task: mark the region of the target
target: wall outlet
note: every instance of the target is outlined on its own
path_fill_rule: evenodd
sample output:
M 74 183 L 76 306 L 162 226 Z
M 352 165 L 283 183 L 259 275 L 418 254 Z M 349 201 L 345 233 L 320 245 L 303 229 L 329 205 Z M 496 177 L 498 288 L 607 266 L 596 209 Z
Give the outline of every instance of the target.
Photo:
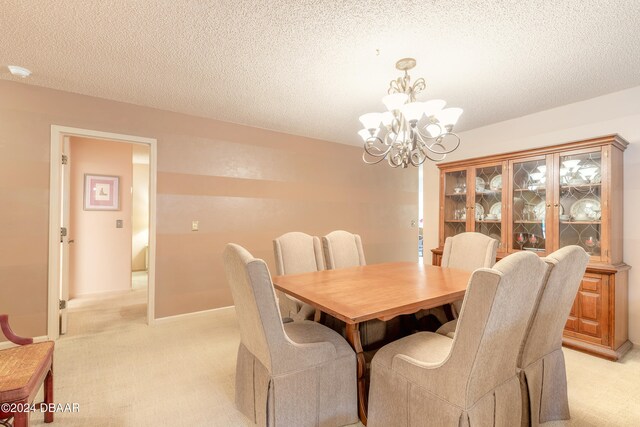
M 198 231 L 199 229 L 199 221 L 197 220 L 193 220 L 192 223 L 192 228 L 191 226 L 192 231 Z
M 119 219 L 117 220 L 116 221 L 116 228 L 123 228 L 123 220 Z

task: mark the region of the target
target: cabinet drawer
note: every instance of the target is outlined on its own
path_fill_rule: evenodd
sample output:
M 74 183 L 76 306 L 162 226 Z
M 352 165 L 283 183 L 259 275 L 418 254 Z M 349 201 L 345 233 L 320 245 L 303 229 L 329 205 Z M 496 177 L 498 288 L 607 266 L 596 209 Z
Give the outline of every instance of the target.
M 585 276 L 581 283 L 581 290 L 585 292 L 601 293 L 602 276 L 591 277 L 593 276 Z

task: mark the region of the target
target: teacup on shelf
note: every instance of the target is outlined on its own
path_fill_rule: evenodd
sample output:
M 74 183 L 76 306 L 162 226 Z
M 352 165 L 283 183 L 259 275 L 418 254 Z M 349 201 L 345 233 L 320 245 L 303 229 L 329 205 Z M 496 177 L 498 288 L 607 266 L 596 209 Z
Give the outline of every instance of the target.
M 574 215 L 574 220 L 577 221 L 586 221 L 590 220 L 589 216 L 588 216 L 584 214 L 579 214 L 575 216 Z
M 559 216 L 560 220 L 563 221 L 569 221 L 570 219 L 570 215 L 566 214 L 563 214 Z
M 497 218 L 498 217 L 494 214 L 487 214 L 486 217 L 487 220 L 496 220 Z

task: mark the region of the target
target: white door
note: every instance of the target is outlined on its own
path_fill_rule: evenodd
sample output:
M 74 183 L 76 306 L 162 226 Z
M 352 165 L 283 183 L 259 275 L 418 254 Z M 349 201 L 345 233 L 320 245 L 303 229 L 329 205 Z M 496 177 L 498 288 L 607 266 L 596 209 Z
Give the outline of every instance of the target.
M 60 252 L 61 256 L 60 261 L 60 335 L 66 334 L 67 330 L 67 310 L 66 306 L 69 294 L 69 245 L 73 243 L 73 239 L 70 238 L 70 232 L 69 228 L 70 220 L 70 160 L 69 137 L 64 136 L 63 140 L 62 153 L 63 157 L 62 162 L 61 185 L 61 248 Z

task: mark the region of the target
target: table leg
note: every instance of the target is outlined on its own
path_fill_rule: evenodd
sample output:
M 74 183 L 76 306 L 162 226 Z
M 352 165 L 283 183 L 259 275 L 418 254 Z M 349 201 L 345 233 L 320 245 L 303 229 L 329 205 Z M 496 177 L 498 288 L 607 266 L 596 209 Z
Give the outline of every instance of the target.
M 45 379 L 44 386 L 44 403 L 48 406 L 44 417 L 45 423 L 52 423 L 54 420 L 54 412 L 50 409 L 53 403 L 53 367 L 52 365 Z
M 356 353 L 357 369 L 358 410 L 359 416 L 362 423 L 366 426 L 367 424 L 367 406 L 366 383 L 365 373 L 366 369 L 366 363 L 362 348 L 359 327 L 359 323 L 352 324 L 346 323 L 346 331 L 347 339 Z
M 16 427 L 29 427 L 30 423 L 30 411 L 22 411 L 20 412 L 16 412 L 12 415 L 14 415 L 13 426 Z M 28 405 L 29 402 L 25 400 L 21 402 L 17 402 L 18 405 Z
M 318 309 L 315 310 L 314 318 L 314 322 L 320 323 L 322 315 L 322 311 Z

